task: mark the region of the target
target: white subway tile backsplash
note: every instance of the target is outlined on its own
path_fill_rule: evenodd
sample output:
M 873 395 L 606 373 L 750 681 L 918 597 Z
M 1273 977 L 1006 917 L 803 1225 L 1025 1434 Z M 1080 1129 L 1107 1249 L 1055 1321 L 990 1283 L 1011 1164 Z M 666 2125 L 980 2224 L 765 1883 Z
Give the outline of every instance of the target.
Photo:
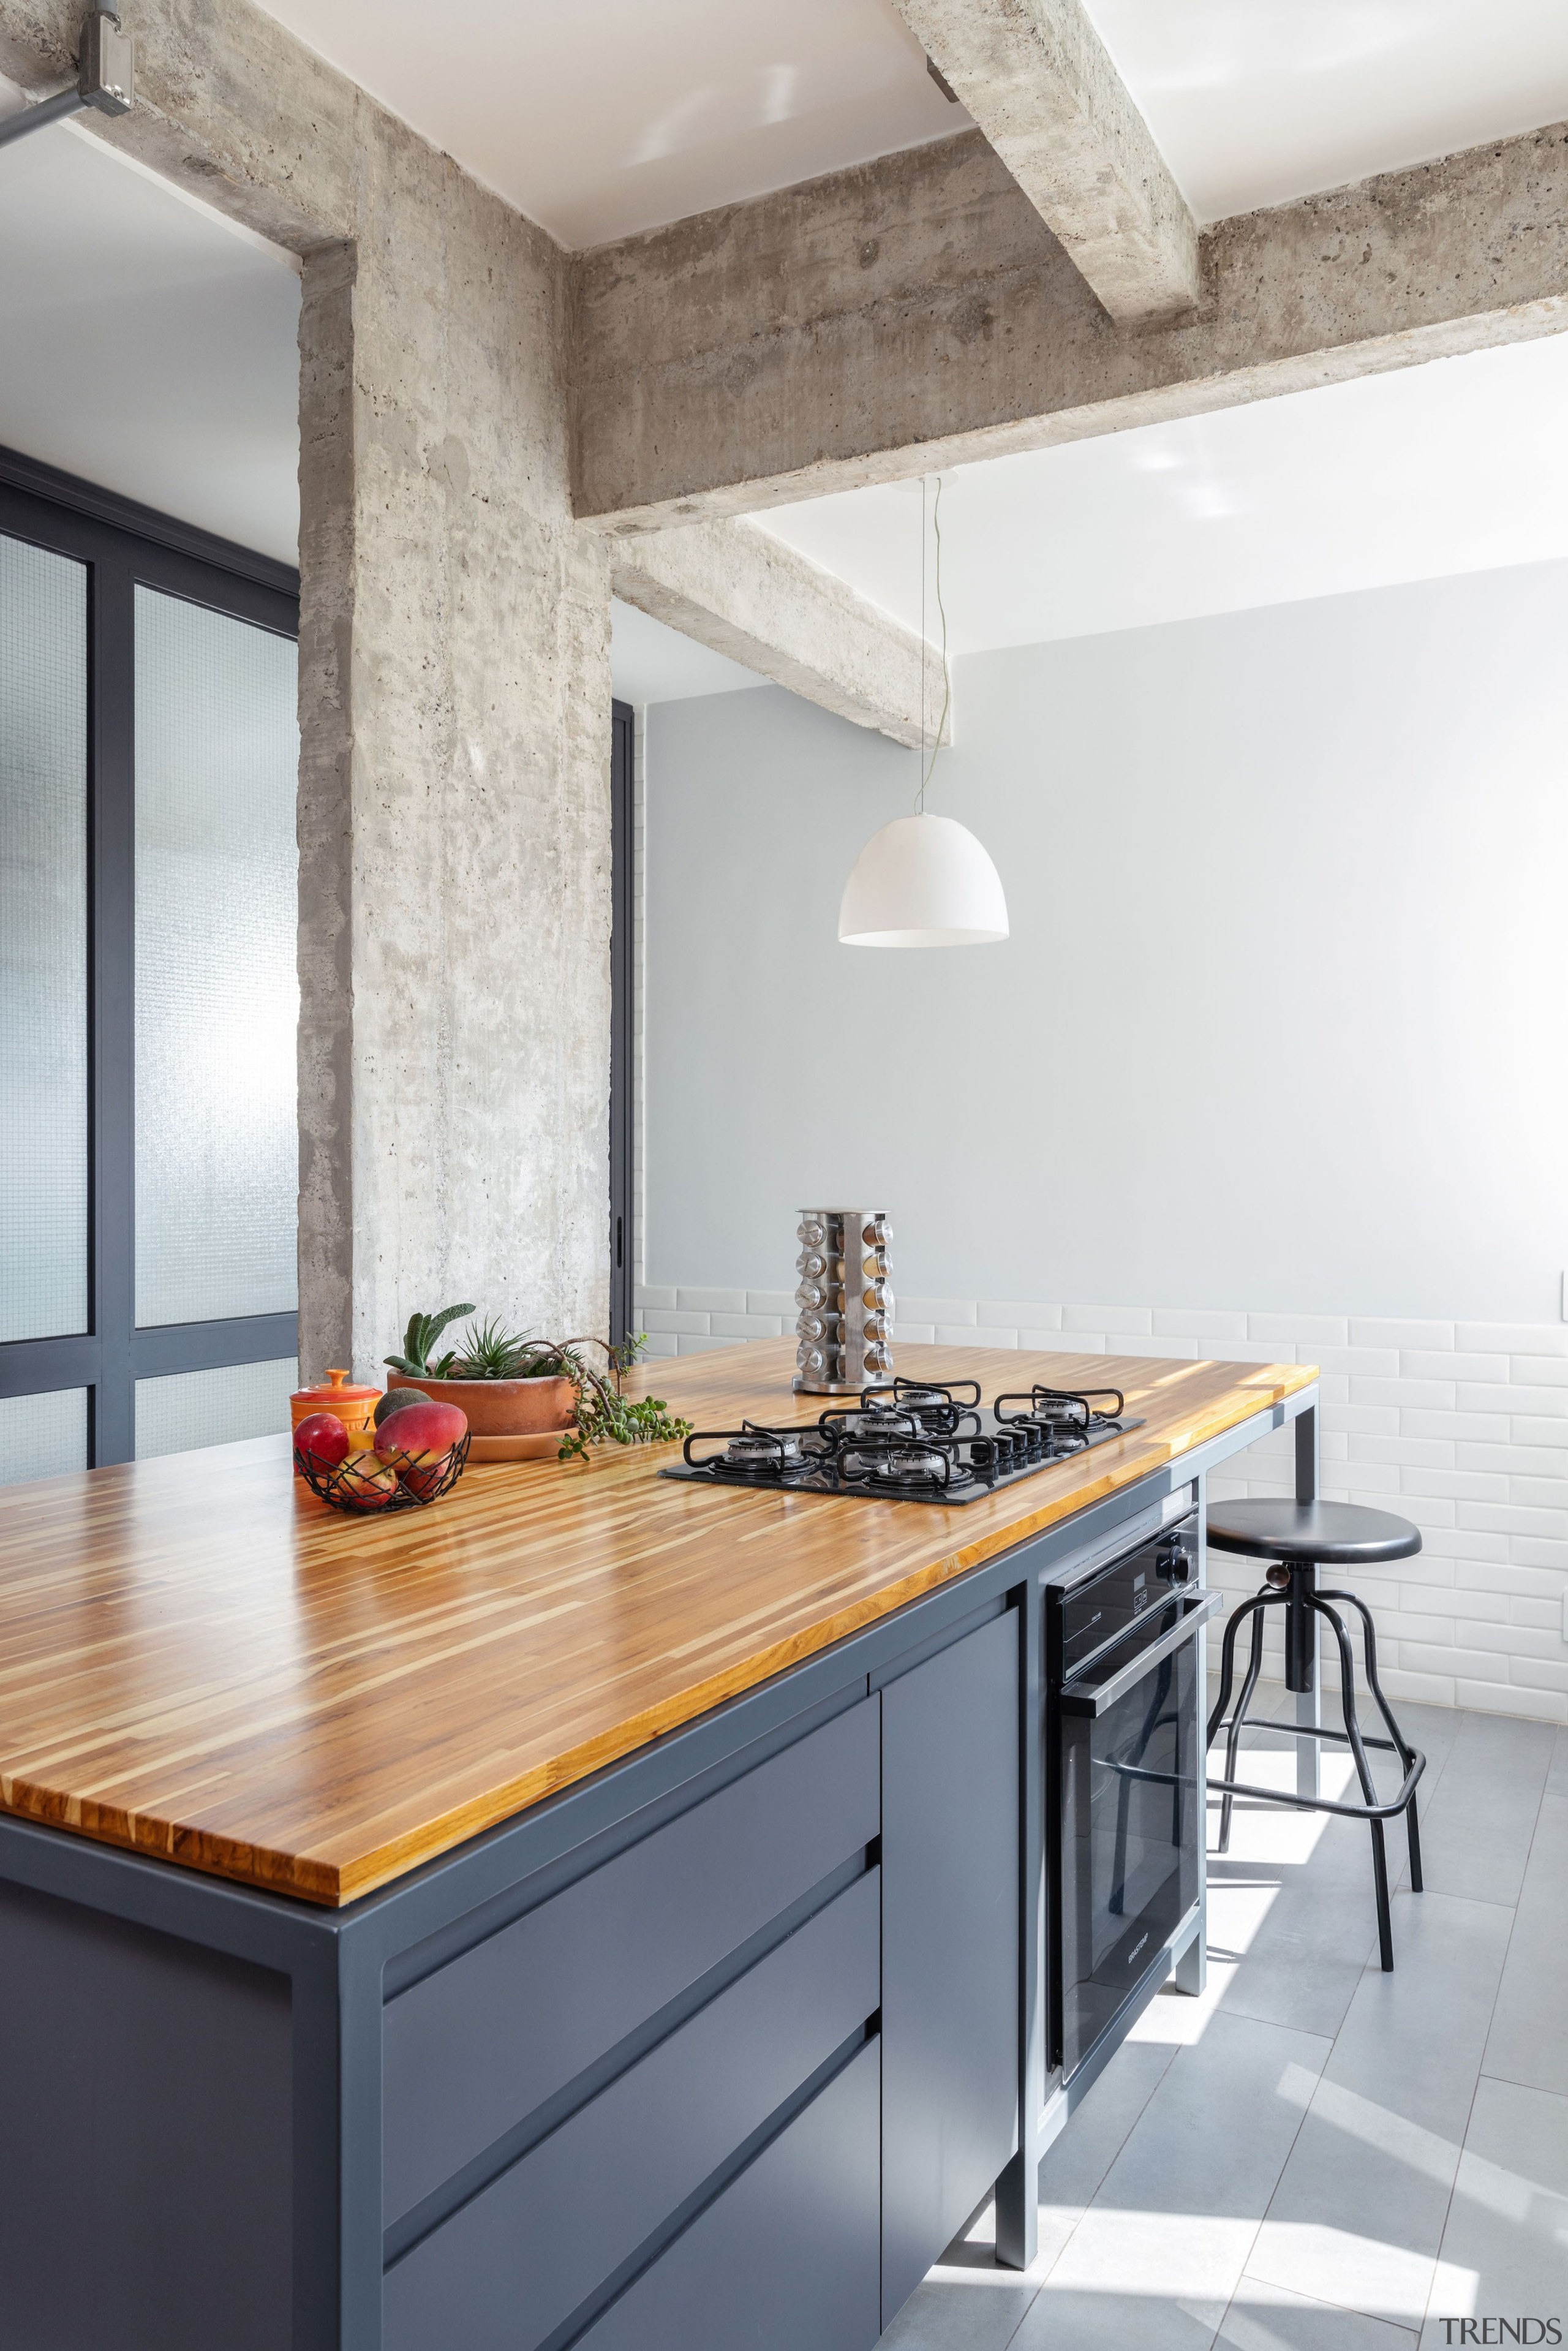
M 1376 1318 L 1352 1318 L 1350 1323 L 1350 1343 L 1354 1347 L 1452 1350 L 1455 1345 L 1454 1325 L 1447 1322 Z
M 1517 1384 L 1568 1387 L 1568 1359 L 1553 1358 L 1542 1353 L 1517 1353 L 1511 1356 L 1511 1377 Z
M 1356 1404 L 1381 1405 L 1436 1410 L 1456 1408 L 1456 1383 L 1416 1380 L 1398 1377 L 1352 1376 L 1351 1401 Z
M 710 1317 L 712 1334 L 726 1336 L 736 1342 L 757 1338 L 777 1338 L 784 1334 L 780 1317 L 738 1312 L 716 1312 Z
M 1511 1425 L 1511 1442 L 1517 1446 L 1563 1448 L 1568 1442 L 1568 1426 L 1562 1416 L 1541 1416 L 1526 1413 L 1518 1413 L 1513 1416 Z
M 896 1328 L 907 1322 L 934 1326 L 938 1324 L 975 1326 L 978 1321 L 977 1307 L 974 1301 L 905 1296 L 899 1292 L 894 1280 Z
M 1460 1677 L 1455 1679 L 1455 1704 L 1459 1707 L 1509 1714 L 1562 1724 L 1568 1721 L 1568 1696 L 1560 1696 L 1543 1689 L 1523 1687 L 1505 1688 L 1497 1685 Z
M 1562 1640 L 1563 1612 L 1561 1592 L 1549 1598 L 1528 1596 L 1514 1596 L 1508 1602 L 1510 1621 L 1512 1625 L 1553 1632 L 1561 1647 L 1568 1647 Z
M 1511 1499 L 1507 1477 L 1473 1470 L 1432 1470 L 1413 1468 L 1401 1471 L 1402 1490 L 1411 1495 L 1472 1502 L 1500 1502 Z
M 1506 1443 L 1493 1444 L 1466 1442 L 1457 1446 L 1457 1466 L 1463 1468 L 1495 1471 L 1532 1479 L 1568 1478 L 1568 1448 Z
M 1545 1690 L 1568 1694 L 1568 1660 L 1527 1656 L 1514 1658 L 1511 1677 L 1515 1685 L 1533 1690 Z
M 1399 1412 L 1400 1435 L 1408 1437 L 1431 1437 L 1471 1443 L 1508 1443 L 1509 1425 L 1507 1418 L 1480 1412 L 1427 1410 L 1406 1407 Z
M 706 1312 L 676 1310 L 671 1311 L 647 1309 L 640 1316 L 643 1326 L 650 1334 L 664 1333 L 686 1335 L 706 1334 L 709 1329 L 709 1317 Z
M 1367 1377 L 1397 1378 L 1402 1368 L 1399 1350 L 1348 1346 L 1314 1349 L 1312 1360 L 1317 1361 L 1321 1374 Z
M 1042 1325 L 1036 1327 L 1019 1328 L 1018 1342 L 1020 1350 L 1049 1353 L 1060 1351 L 1062 1336 L 1059 1325 Z
M 975 1310 L 977 1323 L 983 1327 L 1061 1332 L 1062 1310 L 1060 1305 L 980 1301 Z
M 1266 1343 L 1287 1343 L 1310 1351 L 1322 1346 L 1345 1347 L 1349 1343 L 1347 1319 L 1328 1316 L 1264 1313 L 1247 1316 L 1247 1336 Z
M 657 1286 L 639 1284 L 634 1294 L 637 1311 L 641 1314 L 648 1311 L 674 1311 L 677 1303 L 677 1293 L 674 1286 Z
M 1455 1467 L 1455 1447 L 1453 1442 L 1442 1439 L 1356 1434 L 1350 1437 L 1349 1457 L 1352 1462 L 1385 1462 L 1405 1467 L 1448 1468 Z
M 1209 1341 L 1227 1339 L 1246 1339 L 1249 1335 L 1249 1317 L 1242 1311 L 1172 1309 L 1155 1309 L 1152 1313 L 1152 1335 Z M 1123 1324 L 1124 1329 L 1136 1326 Z
M 1460 1352 L 1503 1353 L 1511 1355 L 1568 1357 L 1568 1324 L 1459 1323 L 1456 1325 L 1452 1344 Z
M 1400 1374 L 1414 1378 L 1432 1378 L 1486 1383 L 1505 1382 L 1510 1378 L 1510 1358 L 1503 1354 L 1470 1354 L 1444 1351 L 1414 1350 L 1401 1352 Z
M 747 1310 L 747 1291 L 743 1289 L 712 1288 L 689 1288 L 684 1285 L 678 1290 L 676 1304 L 681 1311 L 708 1313 L 744 1313 Z
M 1398 1407 L 1392 1405 L 1330 1405 L 1325 1402 L 1321 1413 L 1321 1425 L 1324 1430 L 1342 1430 L 1351 1434 L 1378 1436 L 1395 1438 L 1401 1433 L 1401 1414 Z
M 1556 1543 L 1568 1537 L 1568 1510 L 1542 1510 L 1514 1502 L 1460 1502 L 1460 1526 L 1473 1526 L 1488 1535 L 1549 1535 Z
M 1018 1344 L 1017 1330 L 989 1329 L 968 1323 L 938 1323 L 936 1327 L 936 1343 L 949 1345 L 970 1345 L 987 1348 L 1014 1350 Z
M 1141 1332 L 1145 1335 L 1151 1335 L 1153 1328 L 1153 1310 L 1132 1307 L 1104 1307 L 1064 1304 L 1061 1311 L 1061 1328 L 1064 1332 Z
M 786 1290 L 748 1290 L 746 1294 L 746 1311 L 751 1314 L 777 1316 L 792 1327 L 798 1311 L 793 1295 Z
M 1461 1383 L 1459 1390 L 1459 1408 L 1490 1414 L 1530 1415 L 1557 1418 L 1560 1427 L 1568 1418 L 1568 1386 L 1533 1385 L 1515 1381 L 1490 1384 Z M 1521 1364 L 1528 1359 L 1513 1359 Z
M 1479 1648 L 1402 1640 L 1399 1646 L 1399 1661 L 1402 1667 L 1414 1671 L 1470 1677 L 1479 1681 L 1506 1683 L 1509 1679 L 1508 1658 Z

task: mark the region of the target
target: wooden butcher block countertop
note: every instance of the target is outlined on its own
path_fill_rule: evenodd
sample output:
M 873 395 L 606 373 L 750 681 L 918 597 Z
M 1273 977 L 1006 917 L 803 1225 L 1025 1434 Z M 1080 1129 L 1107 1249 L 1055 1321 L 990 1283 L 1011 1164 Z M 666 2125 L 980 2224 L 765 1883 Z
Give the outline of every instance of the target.
M 601 1449 L 590 1462 L 472 1466 L 450 1497 L 430 1510 L 358 1519 L 330 1512 L 295 1480 L 281 1437 L 0 1489 L 0 1805 L 16 1815 L 328 1906 L 350 1902 L 769 1677 L 1312 1383 L 1314 1369 L 913 1346 L 897 1351 L 902 1373 L 979 1380 L 986 1399 L 1042 1379 L 1054 1385 L 1116 1384 L 1144 1428 L 964 1508 L 706 1489 L 655 1478 L 673 1448 Z M 827 1401 L 791 1396 L 794 1341 L 769 1341 L 649 1366 L 632 1382 L 705 1427 L 813 1419 Z

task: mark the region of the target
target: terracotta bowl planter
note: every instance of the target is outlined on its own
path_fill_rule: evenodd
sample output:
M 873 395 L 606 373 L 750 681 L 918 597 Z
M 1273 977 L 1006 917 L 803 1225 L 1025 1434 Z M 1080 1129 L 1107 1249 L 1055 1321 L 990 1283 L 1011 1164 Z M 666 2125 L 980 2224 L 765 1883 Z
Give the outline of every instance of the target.
M 573 1383 L 564 1376 L 456 1381 L 414 1377 L 392 1371 L 389 1374 L 389 1388 L 414 1388 L 438 1401 L 454 1405 L 466 1416 L 471 1432 L 470 1460 L 476 1461 L 557 1458 L 561 1435 L 574 1424 L 577 1397 Z

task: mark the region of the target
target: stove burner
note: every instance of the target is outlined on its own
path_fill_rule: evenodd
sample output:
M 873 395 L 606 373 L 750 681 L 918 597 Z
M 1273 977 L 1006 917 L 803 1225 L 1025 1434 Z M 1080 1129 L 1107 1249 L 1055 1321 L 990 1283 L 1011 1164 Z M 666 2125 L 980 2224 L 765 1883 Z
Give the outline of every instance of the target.
M 840 1479 L 846 1484 L 862 1480 L 877 1485 L 929 1489 L 946 1487 L 959 1475 L 950 1452 L 931 1446 L 895 1445 L 845 1448 L 837 1455 L 835 1466 Z
M 992 1405 L 999 1425 L 1013 1428 L 1033 1427 L 1059 1440 L 1078 1438 L 1078 1450 L 1093 1432 L 1120 1433 L 1124 1407 L 1124 1393 L 1112 1389 L 1074 1392 L 1058 1391 L 1037 1384 L 1030 1392 L 998 1395 Z M 1096 1399 L 1111 1401 L 1110 1412 L 1098 1410 Z M 1007 1405 L 1022 1405 L 1022 1412 L 1008 1412 Z
M 768 1482 L 786 1481 L 816 1467 L 815 1457 L 807 1453 L 801 1432 L 795 1430 L 772 1430 L 747 1421 L 738 1432 L 696 1433 L 687 1437 L 683 1450 L 686 1464 L 694 1469 L 757 1478 Z M 718 1443 L 723 1451 L 698 1457 L 692 1449 L 695 1445 Z
M 900 1379 L 863 1389 L 857 1405 L 822 1415 L 815 1426 L 774 1429 L 747 1421 L 737 1431 L 695 1432 L 685 1440 L 683 1465 L 660 1471 L 661 1476 L 780 1490 L 947 1503 L 968 1502 L 1003 1484 L 1050 1467 L 1143 1425 L 1119 1416 L 1124 1399 L 1114 1390 L 1067 1393 L 1038 1386 L 1028 1394 L 999 1397 L 989 1412 L 980 1406 L 980 1389 L 973 1381 L 939 1384 Z M 1100 1412 L 1096 1404 L 1114 1401 L 1116 1414 Z

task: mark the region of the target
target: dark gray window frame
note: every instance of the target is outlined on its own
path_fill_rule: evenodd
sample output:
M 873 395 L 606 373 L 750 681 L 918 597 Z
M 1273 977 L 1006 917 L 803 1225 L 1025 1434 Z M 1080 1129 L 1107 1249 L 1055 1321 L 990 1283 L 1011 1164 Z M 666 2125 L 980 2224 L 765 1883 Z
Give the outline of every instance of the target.
M 632 705 L 612 701 L 612 1029 L 610 1129 L 611 1342 L 620 1345 L 634 1329 L 633 1233 L 635 945 L 634 935 L 634 868 L 635 729 Z
M 136 1380 L 283 1358 L 297 1353 L 297 1315 L 291 1312 L 138 1329 L 135 1322 L 133 600 L 139 583 L 292 638 L 298 633 L 298 580 L 288 568 L 10 451 L 0 450 L 0 532 L 80 561 L 88 571 L 88 914 L 89 1128 L 88 1332 L 82 1334 L 0 1344 L 0 1397 L 83 1388 L 88 1392 L 88 1457 L 90 1467 L 134 1458 Z

